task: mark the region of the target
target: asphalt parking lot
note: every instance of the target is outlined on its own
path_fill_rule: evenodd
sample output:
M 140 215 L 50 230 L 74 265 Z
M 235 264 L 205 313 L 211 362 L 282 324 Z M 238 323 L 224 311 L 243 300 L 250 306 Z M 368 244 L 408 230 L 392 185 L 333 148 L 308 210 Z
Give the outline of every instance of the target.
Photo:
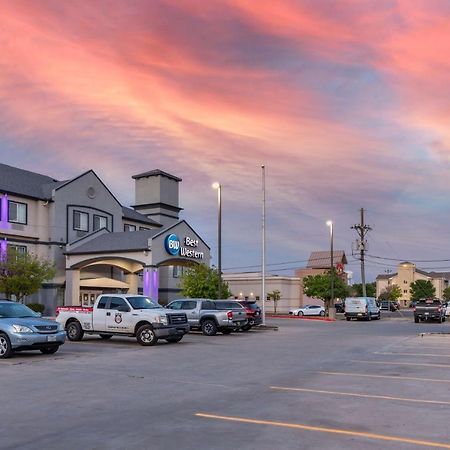
M 410 318 L 399 316 L 379 321 L 365 322 L 324 322 L 290 319 L 271 319 L 269 323 L 279 325 L 279 330 L 256 331 L 209 337 L 194 332 L 177 344 L 160 343 L 155 347 L 140 347 L 133 339 L 115 338 L 107 342 L 91 336 L 79 343 L 67 342 L 56 355 L 47 356 L 36 353 L 24 353 L 0 362 L 2 410 L 0 449 L 73 449 L 231 449 L 377 449 L 450 448 L 448 419 L 450 410 L 450 334 L 418 334 L 433 332 L 450 332 L 450 324 L 424 323 L 414 324 Z

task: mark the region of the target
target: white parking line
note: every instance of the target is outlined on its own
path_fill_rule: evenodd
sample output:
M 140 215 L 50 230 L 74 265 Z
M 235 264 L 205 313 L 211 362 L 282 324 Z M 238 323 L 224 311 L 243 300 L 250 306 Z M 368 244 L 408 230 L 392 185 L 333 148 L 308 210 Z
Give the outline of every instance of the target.
M 355 360 L 351 360 L 351 362 L 363 363 L 385 365 L 401 365 L 416 366 L 433 367 L 450 368 L 450 365 L 446 364 L 439 364 L 425 363 L 403 362 L 381 361 L 377 361 Z
M 362 377 L 373 378 L 388 379 L 392 379 L 400 381 L 406 380 L 417 381 L 435 382 L 442 383 L 450 383 L 450 380 L 442 379 L 422 378 L 416 377 L 400 376 L 380 375 L 366 374 L 347 372 L 330 372 L 320 371 L 316 373 L 325 375 L 340 376 L 349 377 L 347 376 Z
M 301 388 L 280 387 L 276 386 L 269 387 L 274 390 L 279 390 L 299 392 L 313 393 L 334 395 L 341 396 L 345 396 L 363 398 L 367 398 L 385 400 L 399 401 L 419 403 L 426 404 L 433 404 L 450 405 L 450 401 L 430 400 L 423 400 L 412 398 L 395 397 L 389 396 L 366 394 L 362 394 L 345 392 L 335 391 L 321 390 Z

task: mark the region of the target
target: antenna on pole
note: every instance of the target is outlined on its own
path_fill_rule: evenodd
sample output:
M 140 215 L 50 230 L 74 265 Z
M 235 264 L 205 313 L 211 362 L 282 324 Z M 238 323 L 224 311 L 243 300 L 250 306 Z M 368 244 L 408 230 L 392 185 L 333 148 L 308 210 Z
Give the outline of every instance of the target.
M 356 246 L 355 250 L 359 251 L 361 264 L 361 280 L 363 297 L 366 297 L 365 269 L 365 252 L 367 249 L 367 241 L 365 238 L 368 232 L 372 230 L 372 228 L 364 223 L 364 210 L 362 207 L 360 210 L 360 224 L 356 224 L 350 228 L 355 229 L 359 237 L 356 242 Z M 352 246 L 352 255 L 353 253 L 353 244 Z

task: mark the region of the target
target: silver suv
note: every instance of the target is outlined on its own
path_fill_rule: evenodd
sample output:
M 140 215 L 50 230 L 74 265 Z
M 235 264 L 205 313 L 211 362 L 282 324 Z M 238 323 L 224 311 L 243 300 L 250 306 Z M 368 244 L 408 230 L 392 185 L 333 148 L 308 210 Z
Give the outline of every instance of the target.
M 41 318 L 39 313 L 33 311 L 25 305 L 7 300 L 0 300 L 0 358 L 8 358 L 15 352 L 26 350 L 39 350 L 44 354 L 54 354 L 65 341 L 66 333 L 55 321 Z

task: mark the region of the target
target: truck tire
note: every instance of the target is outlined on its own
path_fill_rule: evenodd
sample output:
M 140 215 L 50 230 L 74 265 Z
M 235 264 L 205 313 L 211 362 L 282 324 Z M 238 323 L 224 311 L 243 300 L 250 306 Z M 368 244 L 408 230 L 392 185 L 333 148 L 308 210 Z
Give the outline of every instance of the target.
M 56 353 L 59 349 L 59 346 L 54 346 L 52 347 L 48 347 L 40 349 L 41 353 L 44 354 L 52 354 Z
M 11 357 L 13 352 L 12 349 L 10 341 L 7 335 L 3 333 L 0 333 L 0 359 L 5 359 Z
M 158 340 L 158 339 L 154 331 L 152 326 L 147 324 L 142 326 L 137 330 L 136 337 L 138 343 L 144 346 L 152 346 L 156 344 Z
M 184 336 L 176 336 L 178 337 L 174 337 L 166 338 L 166 341 L 169 343 L 177 343 L 181 341 L 183 337 Z
M 414 317 L 414 321 L 415 323 L 419 323 L 419 318 L 418 317 Z
M 67 338 L 71 341 L 79 341 L 83 339 L 84 333 L 80 323 L 78 321 L 74 321 L 70 323 L 66 326 L 66 328 Z
M 207 336 L 213 336 L 217 334 L 218 329 L 217 325 L 214 320 L 206 320 L 202 322 L 201 327 L 202 333 Z
M 352 319 L 350 317 L 346 317 L 346 320 L 349 321 Z
M 113 335 L 109 334 L 105 334 L 101 333 L 103 334 L 99 334 L 100 338 L 104 340 L 108 340 L 108 339 L 112 338 Z

